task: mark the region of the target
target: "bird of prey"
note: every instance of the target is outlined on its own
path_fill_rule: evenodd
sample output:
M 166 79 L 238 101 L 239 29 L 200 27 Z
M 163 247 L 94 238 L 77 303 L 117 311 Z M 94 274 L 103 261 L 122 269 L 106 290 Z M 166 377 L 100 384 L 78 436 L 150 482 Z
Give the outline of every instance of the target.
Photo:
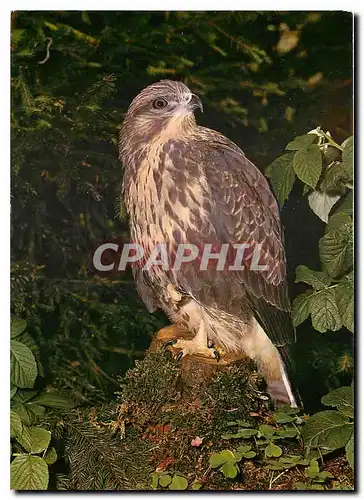
M 240 148 L 219 132 L 197 125 L 194 114 L 197 109 L 202 110 L 202 102 L 186 85 L 178 81 L 162 80 L 143 89 L 132 101 L 124 118 L 119 141 L 120 159 L 124 166 L 123 197 L 129 218 L 132 241 L 140 245 L 149 256 L 157 244 L 167 244 L 169 254 L 173 254 L 180 244 L 194 245 L 200 249 L 209 244 L 211 249 L 219 249 L 225 244 L 245 243 L 248 248 L 242 265 L 233 270 L 226 266 L 219 270 L 216 265 L 208 265 L 205 270 L 195 262 L 186 263 L 177 270 L 162 265 L 147 267 L 135 266 L 133 271 L 137 289 L 150 313 L 161 308 L 173 323 L 179 324 L 195 334 L 192 340 L 179 339 L 173 346 L 179 352 L 178 359 L 187 354 L 217 357 L 217 346 L 228 352 L 242 352 L 255 361 L 258 369 L 266 379 L 268 391 L 275 402 L 297 406 L 297 394 L 289 380 L 290 366 L 287 345 L 295 341 L 295 334 L 291 320 L 286 275 L 286 261 L 278 205 L 263 174 L 249 161 Z M 264 270 L 250 267 L 253 246 L 259 248 Z

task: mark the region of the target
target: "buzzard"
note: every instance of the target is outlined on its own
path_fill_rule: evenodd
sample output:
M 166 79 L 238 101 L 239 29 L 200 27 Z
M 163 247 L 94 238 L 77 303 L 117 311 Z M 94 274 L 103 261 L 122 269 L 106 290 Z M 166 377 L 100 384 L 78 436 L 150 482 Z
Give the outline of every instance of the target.
M 132 267 L 137 289 L 150 313 L 161 307 L 173 323 L 181 324 L 195 334 L 193 340 L 179 340 L 173 345 L 179 352 L 178 359 L 187 354 L 218 357 L 218 346 L 226 352 L 242 352 L 255 361 L 259 370 L 266 379 L 268 390 L 274 401 L 296 406 L 298 397 L 289 379 L 290 367 L 287 345 L 295 341 L 295 333 L 291 320 L 286 275 L 286 262 L 278 206 L 265 177 L 246 157 L 240 148 L 219 132 L 197 125 L 194 114 L 196 109 L 202 110 L 202 101 L 181 82 L 162 80 L 143 89 L 132 101 L 125 116 L 120 135 L 120 159 L 124 166 L 123 197 L 129 218 L 132 241 L 143 247 L 146 256 L 151 256 L 156 246 L 167 245 L 169 257 L 176 254 L 179 245 L 201 249 L 208 247 L 211 255 L 228 246 L 226 260 L 221 269 L 216 265 L 201 266 L 201 254 L 192 262 L 185 262 L 179 269 L 162 265 Z M 244 243 L 243 265 L 232 266 L 232 250 Z M 252 267 L 253 251 L 257 247 L 260 253 L 260 265 Z

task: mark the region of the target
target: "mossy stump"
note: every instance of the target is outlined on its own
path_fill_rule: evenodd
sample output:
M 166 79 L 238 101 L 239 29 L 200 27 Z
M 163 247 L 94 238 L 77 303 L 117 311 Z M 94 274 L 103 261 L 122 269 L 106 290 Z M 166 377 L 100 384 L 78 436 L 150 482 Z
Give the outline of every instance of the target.
M 226 423 L 237 419 L 253 421 L 267 411 L 267 401 L 261 398 L 260 385 L 261 379 L 250 360 L 246 357 L 224 356 L 219 361 L 195 356 L 187 356 L 177 363 L 164 347 L 166 341 L 179 337 L 189 338 L 189 333 L 172 326 L 164 328 L 157 333 L 143 360 L 136 361 L 135 366 L 119 381 L 121 386 L 119 403 L 110 405 L 90 414 L 67 415 L 73 428 L 84 428 L 87 435 L 88 446 L 81 449 L 77 445 L 80 436 L 69 434 L 67 449 L 76 448 L 79 452 L 73 453 L 69 461 L 72 480 L 68 487 L 81 489 L 82 478 L 88 478 L 87 489 L 98 489 L 104 474 L 108 478 L 102 489 L 133 490 L 152 490 L 151 482 L 152 476 L 156 471 L 172 470 L 182 472 L 190 481 L 201 479 L 209 468 L 208 459 L 210 454 L 227 446 L 221 435 L 232 429 Z M 225 489 L 219 478 L 208 486 L 212 489 Z M 196 438 L 202 443 L 197 446 L 193 444 Z M 110 475 L 110 466 L 115 472 Z

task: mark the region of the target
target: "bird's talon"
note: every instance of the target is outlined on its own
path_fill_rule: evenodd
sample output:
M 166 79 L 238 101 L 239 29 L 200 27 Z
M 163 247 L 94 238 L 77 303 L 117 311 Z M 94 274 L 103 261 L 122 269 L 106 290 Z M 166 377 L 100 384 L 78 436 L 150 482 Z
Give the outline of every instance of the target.
M 214 349 L 212 351 L 215 358 L 216 358 L 217 362 L 220 360 L 220 355 L 218 351 Z
M 180 351 L 178 355 L 176 357 L 176 361 L 178 362 L 182 359 L 183 355 L 183 351 Z

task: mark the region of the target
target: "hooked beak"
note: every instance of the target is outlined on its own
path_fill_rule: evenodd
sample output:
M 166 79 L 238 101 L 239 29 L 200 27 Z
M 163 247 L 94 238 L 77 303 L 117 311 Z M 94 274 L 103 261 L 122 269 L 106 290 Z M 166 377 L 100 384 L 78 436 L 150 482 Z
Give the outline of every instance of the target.
M 191 98 L 187 105 L 189 110 L 192 111 L 193 111 L 198 108 L 199 108 L 202 113 L 203 111 L 203 105 L 201 100 L 197 95 L 193 94 L 191 94 Z

